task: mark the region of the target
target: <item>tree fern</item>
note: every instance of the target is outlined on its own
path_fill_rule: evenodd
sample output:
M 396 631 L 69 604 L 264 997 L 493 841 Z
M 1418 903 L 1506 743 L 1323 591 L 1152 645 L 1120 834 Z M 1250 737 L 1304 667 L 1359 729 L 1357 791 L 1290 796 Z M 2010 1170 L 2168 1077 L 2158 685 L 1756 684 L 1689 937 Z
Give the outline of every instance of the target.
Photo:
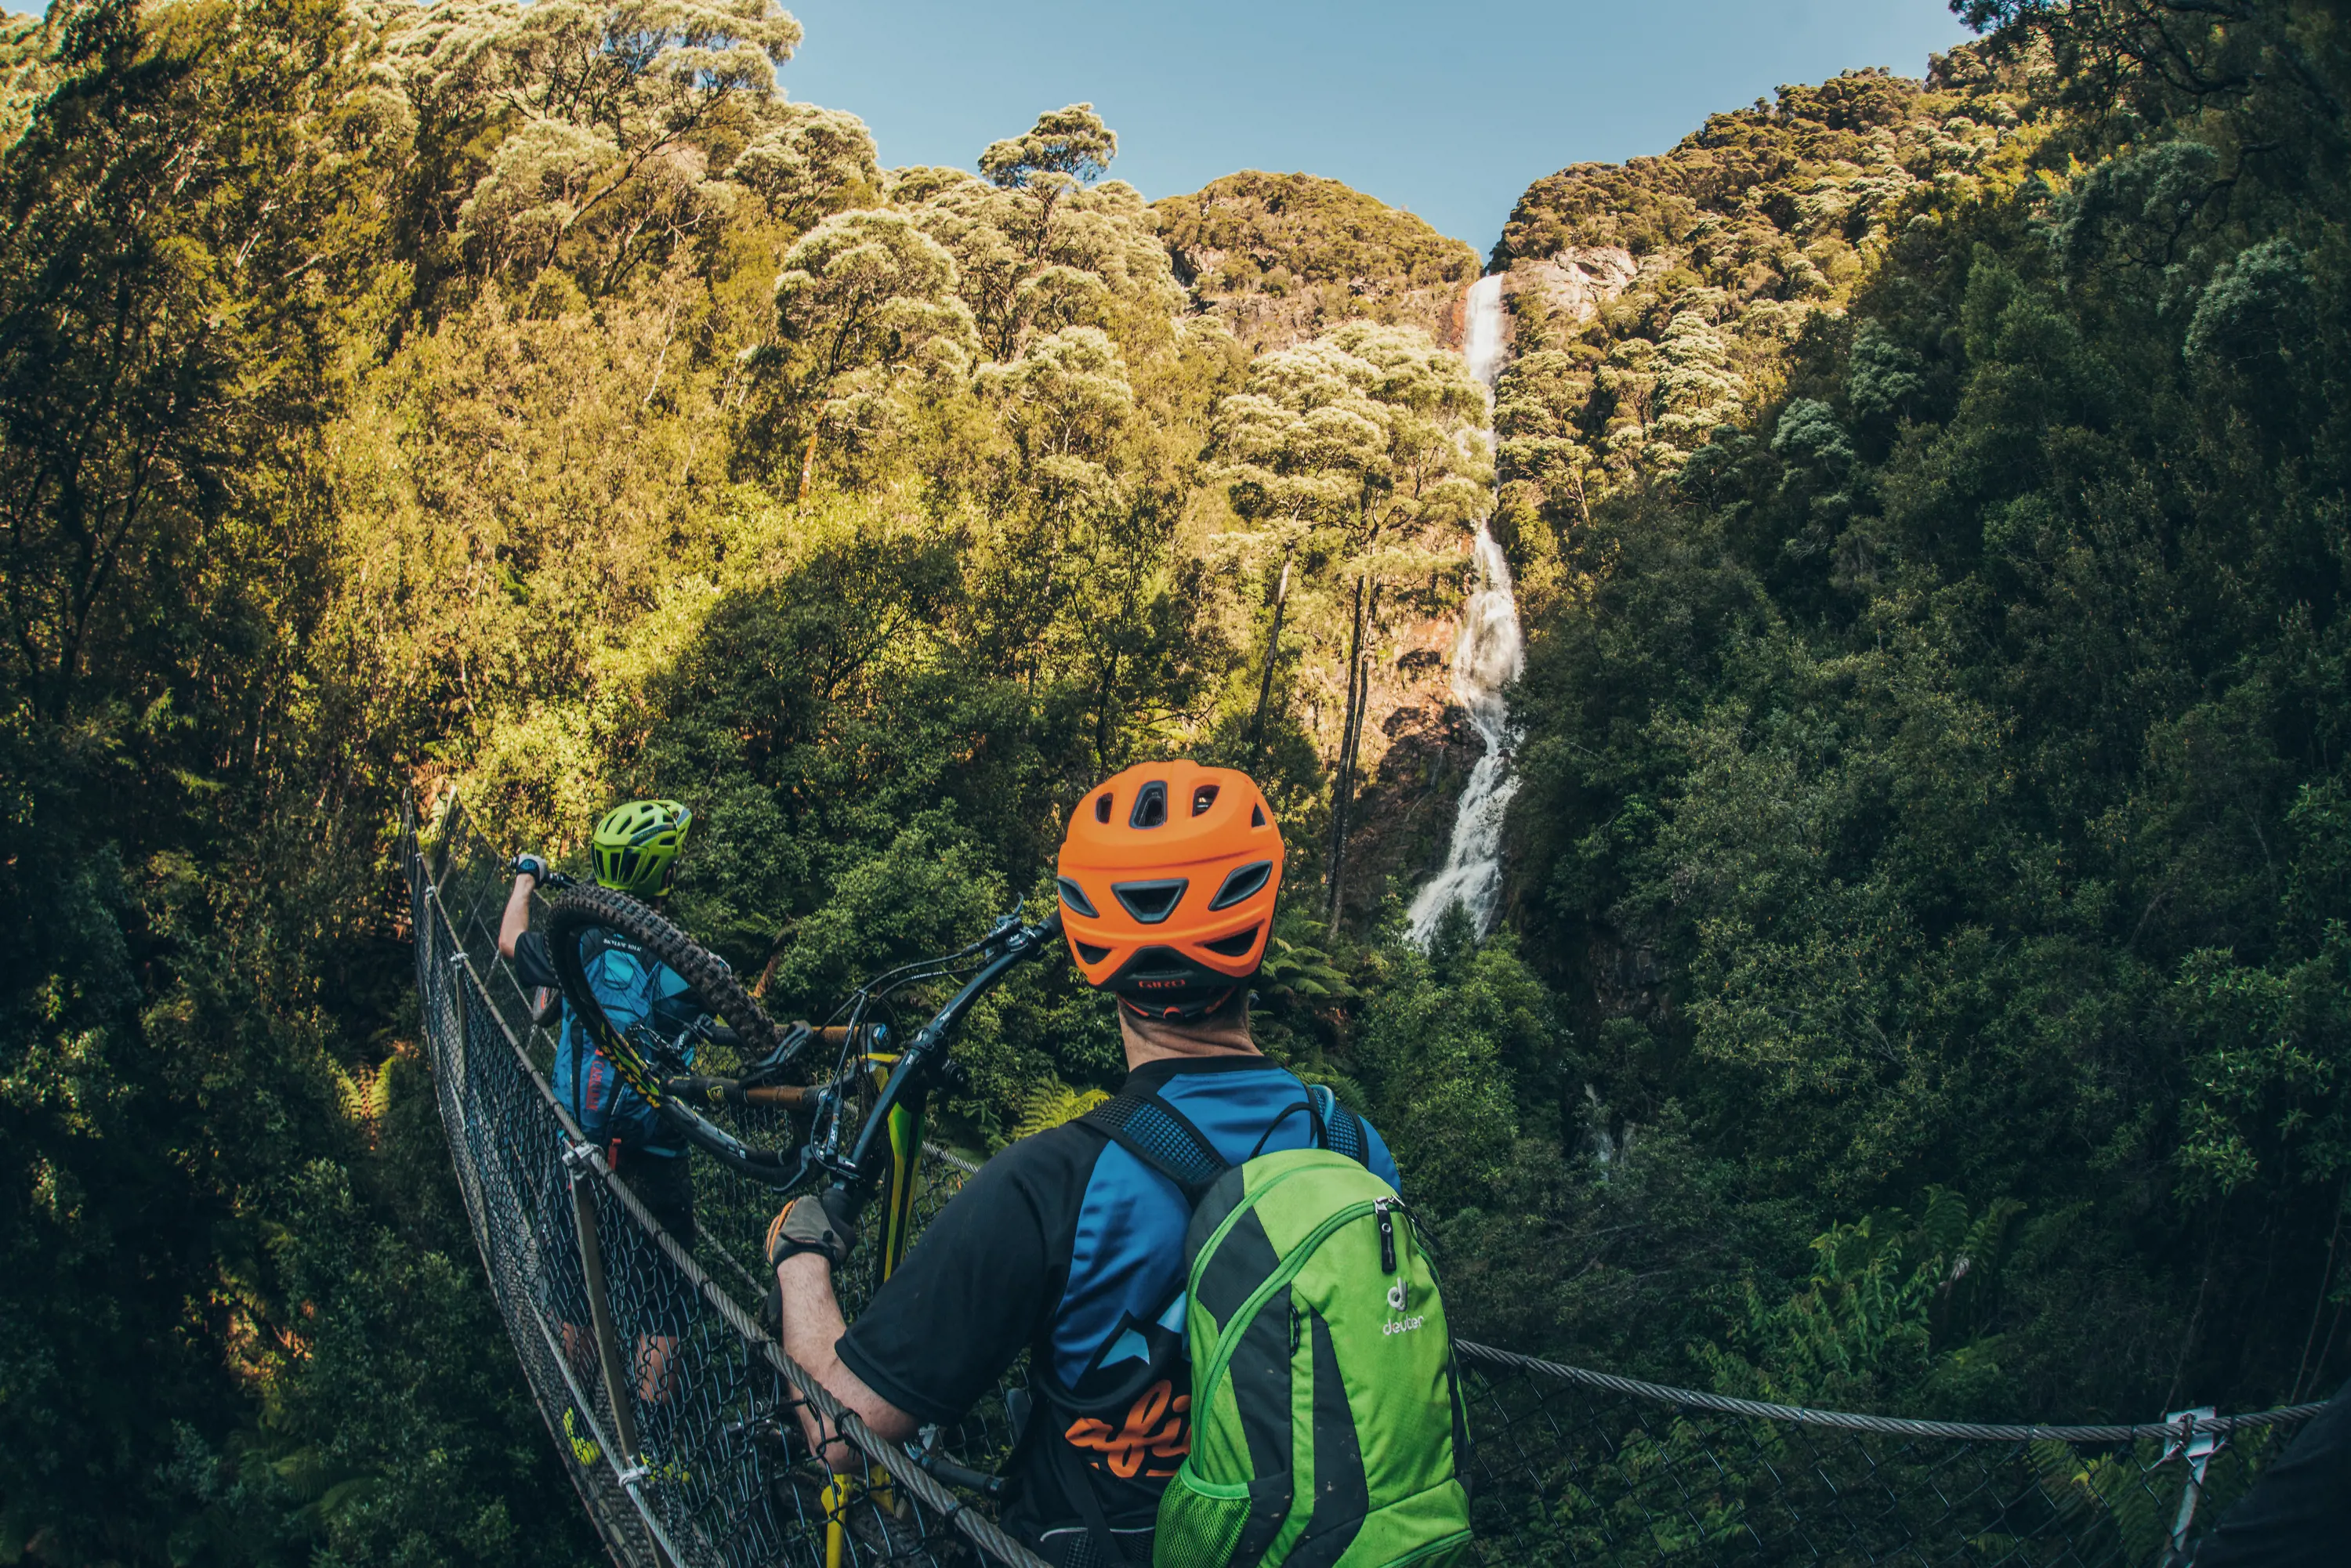
M 1024 1138 L 1074 1120 L 1112 1097 L 1101 1089 L 1073 1089 L 1056 1078 L 1050 1078 L 1030 1087 L 1023 1098 L 1020 1116 L 1014 1128 L 1014 1138 Z

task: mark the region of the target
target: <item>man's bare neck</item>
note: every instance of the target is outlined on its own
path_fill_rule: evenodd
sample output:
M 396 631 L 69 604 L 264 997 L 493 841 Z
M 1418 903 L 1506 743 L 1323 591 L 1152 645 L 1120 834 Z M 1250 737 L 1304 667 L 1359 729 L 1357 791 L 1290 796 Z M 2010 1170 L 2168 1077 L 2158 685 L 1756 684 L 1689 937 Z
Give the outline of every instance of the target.
M 1238 1009 L 1237 1018 L 1215 1018 L 1190 1024 L 1138 1019 L 1123 1005 L 1119 1006 L 1119 1017 L 1127 1065 L 1130 1071 L 1154 1061 L 1262 1055 L 1250 1036 L 1246 1008 Z

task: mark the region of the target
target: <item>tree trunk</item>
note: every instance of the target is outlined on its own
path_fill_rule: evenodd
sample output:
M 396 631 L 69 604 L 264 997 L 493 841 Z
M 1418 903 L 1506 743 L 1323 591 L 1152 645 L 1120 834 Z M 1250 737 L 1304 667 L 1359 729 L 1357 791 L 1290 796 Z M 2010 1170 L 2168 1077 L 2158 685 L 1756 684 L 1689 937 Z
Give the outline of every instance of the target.
M 1264 657 L 1260 690 L 1249 738 L 1249 754 L 1253 767 L 1261 763 L 1264 730 L 1279 652 L 1291 565 L 1291 551 L 1286 551 L 1277 591 L 1268 645 Z
M 1326 897 L 1326 923 L 1335 931 L 1338 923 L 1353 790 L 1354 760 L 1368 696 L 1368 680 L 1363 654 L 1369 613 L 1376 593 L 1359 577 L 1356 583 L 1349 664 L 1348 697 L 1335 783 Z
M 1110 657 L 1101 685 L 1095 717 L 1094 747 L 1096 751 L 1098 772 L 1110 770 L 1107 753 L 1112 728 L 1112 715 L 1119 660 L 1114 652 Z
M 812 429 L 808 440 L 799 482 L 796 501 L 805 501 L 811 483 L 814 459 L 817 452 L 819 434 L 818 430 Z

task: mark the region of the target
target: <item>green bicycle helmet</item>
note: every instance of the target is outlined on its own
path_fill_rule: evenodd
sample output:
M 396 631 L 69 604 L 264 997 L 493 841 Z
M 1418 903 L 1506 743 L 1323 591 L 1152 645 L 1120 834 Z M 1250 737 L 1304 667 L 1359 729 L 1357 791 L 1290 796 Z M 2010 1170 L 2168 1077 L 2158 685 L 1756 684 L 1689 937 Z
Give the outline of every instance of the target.
M 693 819 L 686 806 L 674 800 L 640 800 L 617 806 L 600 820 L 592 839 L 592 859 L 595 879 L 601 885 L 639 896 L 659 896 L 667 893 L 674 874 L 677 858 L 686 841 Z

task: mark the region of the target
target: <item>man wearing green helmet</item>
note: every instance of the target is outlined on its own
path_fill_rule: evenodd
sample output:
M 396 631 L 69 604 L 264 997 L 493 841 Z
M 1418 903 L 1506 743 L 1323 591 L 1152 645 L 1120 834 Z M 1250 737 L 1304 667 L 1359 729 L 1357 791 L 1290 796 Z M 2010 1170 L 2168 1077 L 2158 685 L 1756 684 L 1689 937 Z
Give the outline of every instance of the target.
M 685 1146 L 595 1046 L 563 1003 L 550 1086 L 587 1138 L 601 1149 L 613 1170 L 673 1238 L 690 1248 L 695 1232 L 690 1162 Z M 693 820 L 691 810 L 674 800 L 632 800 L 612 809 L 597 824 L 590 851 L 596 883 L 656 905 L 670 892 Z M 597 931 L 581 940 L 580 957 L 602 1010 L 620 1028 L 643 1019 L 666 1038 L 674 1038 L 707 1012 L 685 979 L 616 932 Z M 666 1402 L 674 1379 L 671 1362 L 693 1292 L 637 1227 L 622 1226 L 610 1239 L 615 1268 L 662 1284 L 648 1294 L 651 1322 L 638 1346 L 639 1397 L 653 1405 Z M 549 873 L 544 858 L 526 853 L 514 861 L 515 878 L 501 925 L 497 946 L 533 997 L 535 1019 L 543 1025 L 555 1023 L 562 996 L 546 936 L 529 928 L 531 894 Z M 585 1339 L 576 1325 L 584 1313 L 569 1311 L 564 1335 L 569 1354 L 585 1354 Z

